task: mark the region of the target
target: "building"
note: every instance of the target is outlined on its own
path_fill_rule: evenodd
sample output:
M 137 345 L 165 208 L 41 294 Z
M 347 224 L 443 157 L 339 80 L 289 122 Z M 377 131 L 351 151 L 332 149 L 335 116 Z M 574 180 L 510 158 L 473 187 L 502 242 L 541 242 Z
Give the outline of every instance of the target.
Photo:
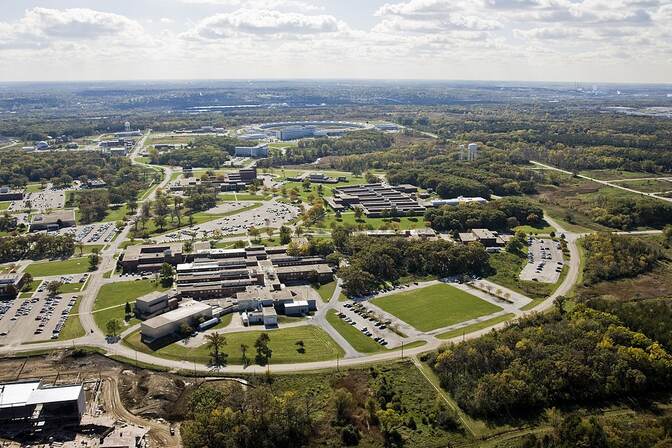
M 141 272 L 158 272 L 164 263 L 168 263 L 174 266 L 184 262 L 183 251 L 183 244 L 179 243 L 169 243 L 158 245 L 140 245 L 127 247 L 119 261 L 124 273 Z
M 35 143 L 35 149 L 39 151 L 42 151 L 50 149 L 50 145 L 45 141 L 40 141 Z
M 140 137 L 144 134 L 139 130 L 132 131 L 128 130 L 129 131 L 118 132 L 114 134 L 116 139 L 117 138 L 136 137 Z
M 155 291 L 136 299 L 134 312 L 137 317 L 142 320 L 146 320 L 172 309 L 176 309 L 178 305 L 178 300 L 173 298 L 168 292 Z
M 245 291 L 237 293 L 234 303 L 233 311 L 237 311 L 241 313 L 242 322 L 246 325 L 262 324 L 266 326 L 277 326 L 278 319 L 278 315 L 296 316 L 295 317 L 308 315 L 312 311 L 317 311 L 316 300 L 302 297 L 286 288 L 275 290 L 268 287 L 248 287 Z
M 294 125 L 285 127 L 277 131 L 276 135 L 279 140 L 286 141 L 294 140 L 311 137 L 314 137 L 317 129 L 315 126 L 309 125 Z
M 71 227 L 76 226 L 75 211 L 70 209 L 68 210 L 59 210 L 46 214 L 38 214 L 33 217 L 30 224 L 30 232 L 39 231 L 55 231 L 67 227 Z
M 465 244 L 477 242 L 482 244 L 488 250 L 492 252 L 497 251 L 511 239 L 511 235 L 501 235 L 497 232 L 486 229 L 473 229 L 469 232 L 459 233 L 459 240 Z
M 332 191 L 333 196 L 325 199 L 329 206 L 338 211 L 343 211 L 349 208 L 360 208 L 367 217 L 422 215 L 426 210 L 412 194 L 418 189 L 411 185 L 404 185 L 396 187 L 380 184 L 365 184 L 339 188 Z
M 460 196 L 460 197 L 448 199 L 443 199 L 433 200 L 428 203 L 428 206 L 434 207 L 449 206 L 458 206 L 463 204 L 476 203 L 483 204 L 488 202 L 487 200 L 481 197 L 464 197 Z
M 268 157 L 269 152 L 267 144 L 262 143 L 255 146 L 239 146 L 235 147 L 234 151 L 234 157 L 244 157 L 261 158 Z
M 107 185 L 105 181 L 101 179 L 88 179 L 86 183 L 86 188 L 93 189 L 105 188 Z
M 250 184 L 254 182 L 257 178 L 257 171 L 255 167 L 240 169 L 237 173 L 230 173 L 224 176 L 212 177 L 205 177 L 200 180 L 204 183 L 212 184 L 216 188 L 223 192 L 234 191 L 242 191 Z
M 381 131 L 388 132 L 396 132 L 400 130 L 400 126 L 396 124 L 392 123 L 380 123 L 375 125 L 375 128 Z
M 192 262 L 177 265 L 176 287 L 180 296 L 197 299 L 220 298 L 246 291 L 251 287 L 266 287 L 273 291 L 281 291 L 283 284 L 292 285 L 319 283 L 327 283 L 333 280 L 333 270 L 321 256 L 291 256 L 286 253 L 286 247 L 267 248 L 262 246 L 253 246 L 239 249 L 213 249 L 195 252 Z
M 15 189 L 11 189 L 7 186 L 2 186 L 0 189 L 0 201 L 9 201 L 22 200 L 24 197 L 24 190 Z
M 13 273 L 7 274 L 0 275 L 0 300 L 11 300 L 16 298 L 25 284 L 25 280 L 26 278 L 24 273 Z
M 191 300 L 182 302 L 176 309 L 159 315 L 141 323 L 141 337 L 143 342 L 152 343 L 162 339 L 167 338 L 179 333 L 181 326 L 184 324 L 194 328 L 202 321 L 208 320 L 212 318 L 212 307 L 204 303 Z
M 7 423 L 34 422 L 37 426 L 46 423 L 69 422 L 79 422 L 85 411 L 86 406 L 84 389 L 82 385 L 67 385 L 49 386 L 38 380 L 30 380 L 0 384 L 0 421 Z

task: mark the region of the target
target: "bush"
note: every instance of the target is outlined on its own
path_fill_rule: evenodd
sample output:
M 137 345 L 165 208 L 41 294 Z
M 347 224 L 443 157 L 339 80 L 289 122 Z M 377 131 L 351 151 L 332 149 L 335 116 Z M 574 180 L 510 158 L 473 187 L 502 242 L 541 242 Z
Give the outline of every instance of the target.
M 360 432 L 357 428 L 350 424 L 342 428 L 341 433 L 341 440 L 344 446 L 354 446 L 358 445 L 361 438 Z

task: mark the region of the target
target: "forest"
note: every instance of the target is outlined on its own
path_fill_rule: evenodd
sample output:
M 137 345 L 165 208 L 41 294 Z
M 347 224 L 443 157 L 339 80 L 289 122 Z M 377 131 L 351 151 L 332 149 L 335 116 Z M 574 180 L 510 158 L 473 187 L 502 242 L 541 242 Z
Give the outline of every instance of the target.
M 425 214 L 425 219 L 431 223 L 431 227 L 438 231 L 447 231 L 460 232 L 475 228 L 487 228 L 491 230 L 509 230 L 520 225 L 537 225 L 541 223 L 543 218 L 543 210 L 539 207 L 524 199 L 514 198 L 503 198 L 503 199 L 482 204 L 477 203 L 465 204 L 458 207 L 450 206 L 429 209 Z
M 12 262 L 24 259 L 38 260 L 48 258 L 48 259 L 65 258 L 72 256 L 75 251 L 75 244 L 73 238 L 68 235 L 29 234 L 24 235 L 0 237 L 0 263 Z

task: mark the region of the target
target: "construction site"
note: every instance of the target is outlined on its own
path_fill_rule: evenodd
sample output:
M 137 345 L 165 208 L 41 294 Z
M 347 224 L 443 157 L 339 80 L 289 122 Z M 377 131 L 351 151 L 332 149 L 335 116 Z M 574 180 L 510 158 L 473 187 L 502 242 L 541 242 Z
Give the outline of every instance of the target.
M 4 420 L 0 427 L 0 446 L 16 448 L 27 446 L 72 448 L 77 447 L 92 447 L 107 448 L 180 447 L 179 422 L 184 419 L 188 398 L 193 391 L 205 382 L 225 382 L 245 380 L 216 378 L 191 378 L 165 372 L 156 372 L 123 364 L 100 355 L 84 353 L 80 350 L 66 350 L 43 355 L 23 358 L 8 358 L 0 360 L 0 390 L 6 390 L 5 403 L 9 398 L 9 391 L 32 384 L 40 383 L 38 392 L 44 389 L 50 391 L 75 388 L 83 391 L 85 405 L 80 413 L 75 414 L 75 418 L 67 420 L 50 416 L 35 420 L 35 415 Z M 4 400 L 0 394 L 0 404 Z

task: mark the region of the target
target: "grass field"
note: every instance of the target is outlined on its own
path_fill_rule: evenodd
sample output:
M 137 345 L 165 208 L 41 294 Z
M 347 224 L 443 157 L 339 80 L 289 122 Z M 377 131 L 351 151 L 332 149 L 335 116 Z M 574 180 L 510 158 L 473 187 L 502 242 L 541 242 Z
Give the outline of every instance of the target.
M 672 190 L 672 182 L 664 180 L 657 180 L 649 179 L 647 180 L 631 180 L 618 182 L 617 185 L 636 190 L 641 192 L 648 193 L 652 193 L 667 192 Z
M 313 289 L 317 291 L 321 298 L 324 303 L 329 302 L 336 288 L 336 283 L 337 282 L 333 281 L 322 285 L 312 285 Z
M 79 312 L 79 308 L 81 297 L 78 297 L 75 304 L 71 310 L 69 315 L 62 329 L 58 339 L 59 341 L 72 339 L 84 336 L 85 335 L 85 331 L 81 324 L 79 317 L 77 314 Z
M 131 303 L 136 299 L 153 291 L 167 289 L 163 288 L 152 280 L 136 280 L 138 281 L 116 282 L 117 283 L 103 285 L 100 290 L 94 304 L 93 310 L 94 319 L 98 327 L 104 330 L 107 321 L 116 318 L 124 320 L 125 314 L 125 302 Z M 129 325 L 139 322 L 136 319 L 131 319 Z
M 270 200 L 272 196 L 269 195 L 259 194 L 242 193 L 238 194 L 226 193 L 222 193 L 217 196 L 219 200 L 224 202 L 239 201 L 265 201 Z
M 83 286 L 84 286 L 84 283 L 64 283 L 59 290 L 60 293 L 67 294 L 72 293 L 76 293 L 81 291 Z
M 600 180 L 608 180 L 629 179 L 646 178 L 657 177 L 658 175 L 654 173 L 628 171 L 613 169 L 598 169 L 596 170 L 589 170 L 581 171 L 579 174 Z
M 511 319 L 516 316 L 512 313 L 508 313 L 501 316 L 496 317 L 458 329 L 450 331 L 436 335 L 437 338 L 442 339 L 449 339 L 474 332 L 497 324 Z
M 371 338 L 365 335 L 355 327 L 345 322 L 337 316 L 337 312 L 333 310 L 329 310 L 326 317 L 327 321 L 343 336 L 354 349 L 361 353 L 373 353 L 383 351 L 387 350 Z
M 549 234 L 557 230 L 554 227 L 543 221 L 542 225 L 537 226 L 533 226 L 527 225 L 515 227 L 513 230 L 516 232 L 521 231 L 527 234 Z
M 269 364 L 275 364 L 335 360 L 337 356 L 342 357 L 345 352 L 324 331 L 315 326 L 306 325 L 297 327 L 267 331 L 270 338 L 269 346 L 273 352 Z M 169 359 L 181 360 L 208 364 L 210 360 L 209 348 L 204 344 L 196 348 L 187 348 L 180 344 L 175 343 L 154 351 L 141 342 L 139 332 L 135 332 L 123 340 L 125 344 L 142 352 Z M 227 344 L 224 350 L 228 355 L 228 364 L 243 364 L 240 348 L 242 343 L 248 346 L 247 356 L 250 363 L 254 363 L 255 352 L 254 343 L 263 331 L 227 333 L 225 335 Z M 305 353 L 300 353 L 296 344 L 299 340 L 304 342 Z
M 29 273 L 35 278 L 40 277 L 75 274 L 88 272 L 89 268 L 89 262 L 88 257 L 81 257 L 79 258 L 74 258 L 58 261 L 52 261 L 32 263 L 26 268 L 25 272 Z
M 499 253 L 491 254 L 489 260 L 490 265 L 495 272 L 487 277 L 487 279 L 497 284 L 518 292 L 533 299 L 540 299 L 549 295 L 554 289 L 554 285 L 530 281 L 523 281 L 518 278 L 523 268 L 527 263 L 527 258 L 525 254 L 513 254 L 509 252 L 503 251 Z
M 37 183 L 39 184 L 28 184 L 26 187 L 26 192 L 30 193 L 42 191 L 42 188 L 41 184 Z
M 439 284 L 411 291 L 399 293 L 375 299 L 371 302 L 385 311 L 390 313 L 421 331 L 429 331 L 500 311 L 500 307 L 496 306 L 452 286 L 445 284 Z
M 119 206 L 110 207 L 106 215 L 101 222 L 114 222 L 124 220 L 124 219 L 128 213 L 128 208 L 126 204 L 118 205 Z
M 11 201 L 0 201 L 0 211 L 8 209 L 11 203 Z

